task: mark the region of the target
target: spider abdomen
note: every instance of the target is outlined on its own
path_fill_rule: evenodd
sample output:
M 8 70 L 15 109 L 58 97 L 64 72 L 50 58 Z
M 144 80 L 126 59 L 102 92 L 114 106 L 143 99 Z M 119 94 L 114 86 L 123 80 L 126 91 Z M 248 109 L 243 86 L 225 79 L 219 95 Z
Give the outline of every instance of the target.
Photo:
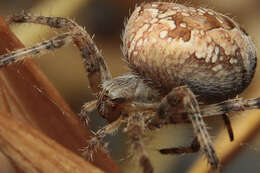
M 195 94 L 199 96 L 199 100 L 209 103 L 220 101 L 233 97 L 242 92 L 250 83 L 255 71 L 256 63 L 256 49 L 251 39 L 239 26 L 239 25 L 230 18 L 224 15 L 208 9 L 197 9 L 173 3 L 161 2 L 155 2 L 142 5 L 136 8 L 127 23 L 123 37 L 123 49 L 126 60 L 129 62 L 131 69 L 148 82 L 153 87 L 157 89 L 164 94 L 168 93 L 172 88 L 183 85 L 188 85 Z

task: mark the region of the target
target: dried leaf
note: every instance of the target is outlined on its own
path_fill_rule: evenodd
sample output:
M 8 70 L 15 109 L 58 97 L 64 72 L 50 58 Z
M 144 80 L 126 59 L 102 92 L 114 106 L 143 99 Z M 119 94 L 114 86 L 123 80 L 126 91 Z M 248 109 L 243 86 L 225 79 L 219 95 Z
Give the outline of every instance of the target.
M 37 172 L 46 173 L 54 172 L 61 173 L 81 173 L 85 172 L 92 173 L 105 173 L 78 156 L 72 152 L 66 149 L 59 144 L 52 140 L 33 128 L 25 122 L 18 121 L 14 116 L 9 114 L 5 112 L 0 112 L 0 150 L 8 157 L 15 162 L 18 167 L 27 173 L 39 173 Z

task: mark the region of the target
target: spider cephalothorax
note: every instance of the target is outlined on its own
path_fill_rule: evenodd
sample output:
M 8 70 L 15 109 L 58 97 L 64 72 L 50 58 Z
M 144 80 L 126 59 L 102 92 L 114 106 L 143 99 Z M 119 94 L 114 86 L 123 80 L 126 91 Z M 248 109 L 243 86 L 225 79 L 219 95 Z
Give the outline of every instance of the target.
M 233 140 L 233 132 L 226 113 L 259 108 L 260 98 L 245 100 L 234 97 L 245 89 L 250 83 L 255 71 L 256 63 L 256 49 L 250 37 L 240 27 L 236 22 L 227 16 L 208 9 L 187 7 L 179 4 L 166 2 L 153 2 L 137 6 L 127 22 L 123 35 L 123 54 L 132 72 L 118 77 L 112 78 L 102 55 L 87 32 L 80 26 L 70 19 L 55 17 L 34 16 L 23 13 L 9 17 L 7 21 L 16 23 L 28 22 L 42 24 L 52 27 L 65 29 L 67 32 L 31 47 L 14 51 L 0 57 L 0 64 L 3 66 L 23 58 L 28 55 L 44 54 L 44 50 L 51 50 L 59 48 L 72 41 L 76 44 L 81 52 L 91 88 L 97 95 L 97 100 L 85 104 L 82 109 L 81 116 L 87 116 L 89 111 L 95 110 L 110 123 L 96 132 L 83 153 L 90 158 L 104 136 L 111 133 L 124 124 L 124 129 L 129 135 L 131 142 L 144 173 L 153 173 L 153 168 L 146 153 L 143 141 L 143 137 L 146 130 L 151 130 L 170 124 L 189 122 L 193 125 L 195 137 L 191 145 L 186 147 L 163 149 L 159 150 L 163 154 L 175 154 L 197 152 L 201 147 L 213 170 L 218 170 L 220 165 L 205 124 L 202 117 L 221 115 L 225 120 L 231 140 Z

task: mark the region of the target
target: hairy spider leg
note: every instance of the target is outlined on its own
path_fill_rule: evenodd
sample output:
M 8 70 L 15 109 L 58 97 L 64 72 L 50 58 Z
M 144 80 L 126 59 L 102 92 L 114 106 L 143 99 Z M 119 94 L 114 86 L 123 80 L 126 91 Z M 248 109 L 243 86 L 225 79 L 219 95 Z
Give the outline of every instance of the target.
M 256 98 L 249 99 L 237 98 L 228 100 L 218 103 L 214 104 L 206 105 L 201 106 L 201 112 L 203 115 L 203 117 L 207 117 L 225 114 L 229 115 L 228 113 L 244 111 L 247 110 L 260 109 L 260 97 Z
M 146 129 L 146 125 L 145 120 L 140 112 L 132 112 L 132 115 L 129 116 L 125 130 L 128 134 L 129 135 L 132 148 L 134 154 L 135 152 L 135 154 L 136 159 L 139 161 L 139 164 L 142 168 L 143 169 L 143 173 L 153 173 L 153 168 L 149 158 L 145 149 L 145 145 L 143 142 L 144 133 Z
M 115 121 L 109 124 L 108 124 L 100 129 L 96 132 L 91 132 L 93 133 L 93 137 L 88 141 L 88 145 L 82 149 L 82 155 L 86 158 L 90 160 L 93 160 L 93 155 L 97 150 L 99 148 L 104 149 L 103 140 L 103 139 L 106 135 L 111 134 L 115 131 L 121 126 L 124 121 L 122 116 Z
M 97 104 L 97 100 L 92 100 L 94 101 L 90 101 L 86 103 L 84 103 L 84 104 L 81 108 L 80 115 L 79 113 L 80 118 L 83 118 L 84 119 L 86 124 L 88 125 L 89 119 L 90 112 L 91 113 L 95 111 L 96 111 Z
M 188 117 L 192 124 L 194 129 L 195 135 L 197 138 L 202 148 L 204 153 L 206 156 L 208 161 L 213 169 L 218 170 L 220 165 L 219 164 L 219 160 L 213 147 L 212 141 L 209 134 L 208 133 L 206 125 L 203 120 L 200 110 L 199 105 L 195 97 L 195 96 L 189 88 L 185 86 L 180 86 L 182 87 L 177 87 L 175 88 L 163 98 L 159 107 L 158 111 L 158 115 L 160 119 L 166 119 L 172 114 L 173 114 L 176 109 L 186 110 L 190 113 L 188 113 Z
M 30 47 L 26 48 L 19 49 L 15 51 L 10 52 L 0 56 L 0 67 L 2 67 L 10 64 L 14 62 L 17 62 L 27 57 L 38 55 L 42 55 L 48 52 L 48 50 L 54 50 L 64 46 L 72 41 L 71 34 L 70 32 L 66 32 L 66 33 L 61 34 L 58 36 L 52 38 L 52 39 L 45 41 L 42 42 Z
M 81 52 L 82 57 L 84 60 L 85 69 L 88 75 L 89 82 L 93 92 L 100 92 L 100 84 L 106 80 L 112 79 L 111 74 L 101 53 L 92 39 L 85 29 L 72 20 L 66 18 L 60 17 L 54 17 L 36 16 L 23 12 L 8 17 L 7 20 L 10 23 L 14 22 L 17 23 L 32 23 L 46 25 L 55 28 L 60 28 L 69 31 L 67 34 L 61 34 L 62 39 L 60 39 L 58 46 L 54 46 L 53 42 L 57 42 L 57 38 L 54 38 L 48 41 L 46 41 L 30 48 L 25 48 L 20 50 L 18 54 L 14 54 L 12 53 L 1 56 L 0 55 L 0 59 L 5 58 L 11 56 L 9 61 L 4 61 L 4 62 L 0 60 L 0 64 L 5 65 L 9 64 L 14 61 L 16 61 L 16 57 L 20 57 L 19 53 L 24 52 L 22 56 L 25 56 L 29 50 L 35 54 L 41 55 L 44 51 L 39 51 L 42 49 L 48 49 L 49 46 L 53 49 L 51 50 L 61 47 L 65 45 L 60 43 L 69 40 L 68 35 L 70 35 L 74 42 L 77 46 Z

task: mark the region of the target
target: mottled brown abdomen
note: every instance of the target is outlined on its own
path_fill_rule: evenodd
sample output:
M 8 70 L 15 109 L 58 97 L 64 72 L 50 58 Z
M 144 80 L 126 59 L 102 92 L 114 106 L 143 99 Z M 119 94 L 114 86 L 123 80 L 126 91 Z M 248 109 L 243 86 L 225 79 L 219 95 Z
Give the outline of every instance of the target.
M 184 85 L 188 85 L 195 94 L 198 95 L 199 100 L 208 103 L 218 102 L 235 96 L 243 91 L 250 83 L 255 71 L 256 63 L 256 49 L 251 39 L 240 27 L 235 21 L 228 17 L 212 10 L 203 8 L 197 9 L 174 3 L 160 2 L 155 2 L 142 5 L 136 8 L 129 19 L 123 37 L 123 48 L 126 60 L 128 61 L 132 70 L 144 79 L 148 81 L 147 83 L 151 86 L 158 89 L 162 94 L 167 94 L 173 87 Z

